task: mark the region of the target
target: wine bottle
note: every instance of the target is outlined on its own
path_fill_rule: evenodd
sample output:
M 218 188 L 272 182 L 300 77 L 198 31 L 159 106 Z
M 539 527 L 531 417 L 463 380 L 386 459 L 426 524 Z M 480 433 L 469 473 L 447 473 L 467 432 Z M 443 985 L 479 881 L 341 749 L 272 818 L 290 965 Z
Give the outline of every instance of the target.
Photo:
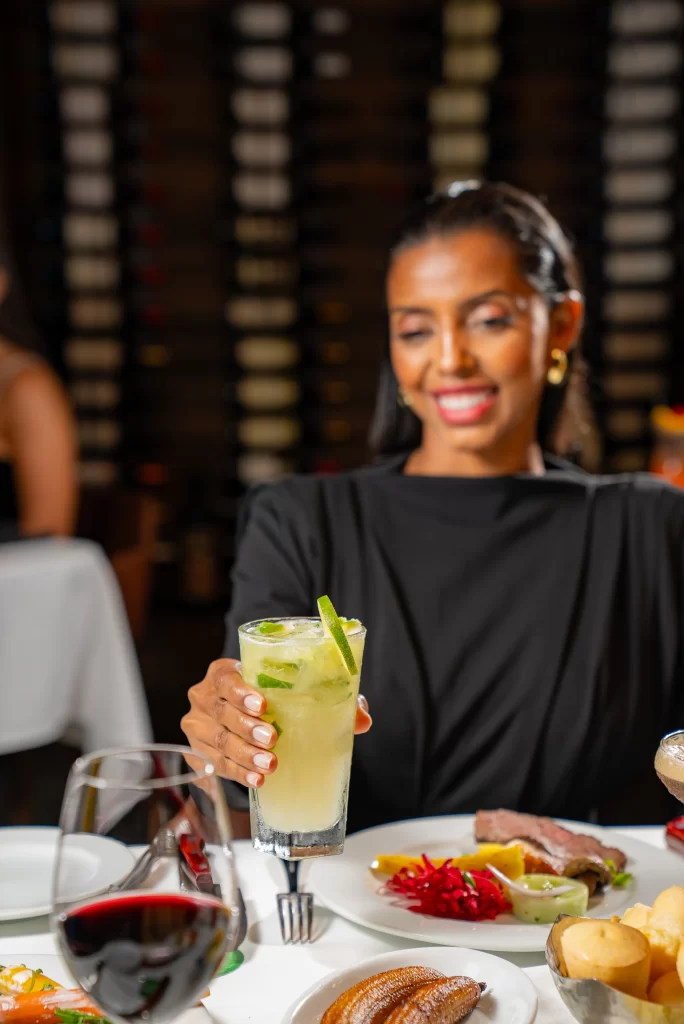
M 236 363 L 245 370 L 283 370 L 296 366 L 300 359 L 301 354 L 300 349 L 295 341 L 286 337 L 253 335 L 242 338 L 236 342 L 234 351 Z
M 621 362 L 660 361 L 669 354 L 672 342 L 666 333 L 654 331 L 624 332 L 613 331 L 605 335 L 603 339 L 603 351 L 605 358 L 614 362 Z
M 112 34 L 117 30 L 117 13 L 116 4 L 110 0 L 53 0 L 48 9 L 53 31 L 72 35 L 96 36 Z
M 606 241 L 614 245 L 635 244 L 647 245 L 663 241 L 672 235 L 674 228 L 674 217 L 667 209 L 653 208 L 645 210 L 615 210 L 605 213 L 603 220 L 603 235 Z
M 609 281 L 616 284 L 655 284 L 668 280 L 672 277 L 675 267 L 673 254 L 669 250 L 659 249 L 649 249 L 640 251 L 625 251 L 613 250 L 604 257 L 604 274 Z
M 631 2 L 611 3 L 611 27 L 614 32 L 629 35 L 665 34 L 682 27 L 684 13 L 677 0 L 631 0 Z
M 603 297 L 603 315 L 605 319 L 617 324 L 646 323 L 661 321 L 668 317 L 672 309 L 672 297 L 668 292 L 660 290 L 645 291 L 641 290 L 631 290 L 629 291 L 608 291 Z
M 124 361 L 124 346 L 120 340 L 113 338 L 95 337 L 91 338 L 83 337 L 71 337 L 65 342 L 64 351 L 65 364 L 73 371 L 114 371 L 120 369 Z

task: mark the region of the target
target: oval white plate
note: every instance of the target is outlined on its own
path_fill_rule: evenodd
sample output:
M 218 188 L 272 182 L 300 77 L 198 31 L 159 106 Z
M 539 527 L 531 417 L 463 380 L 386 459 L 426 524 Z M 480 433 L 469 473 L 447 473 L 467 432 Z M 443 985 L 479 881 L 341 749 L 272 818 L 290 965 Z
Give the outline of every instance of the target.
M 0 922 L 40 916 L 51 913 L 53 875 L 59 830 L 55 828 L 0 828 Z M 130 870 L 135 860 L 133 852 L 123 844 L 104 836 L 81 834 L 69 836 L 63 877 L 72 888 L 73 896 L 83 898 L 94 895 L 123 878 Z
M 15 966 L 23 964 L 33 970 L 40 970 L 45 975 L 61 985 L 73 988 L 78 987 L 61 957 L 57 955 L 35 954 L 28 952 L 16 954 L 0 953 L 0 961 L 3 966 Z M 173 1024 L 206 1024 L 210 1020 L 209 1015 L 204 1007 L 197 1007 L 188 1011 L 177 1019 Z
M 537 1008 L 537 995 L 533 984 L 518 967 L 493 955 L 468 949 L 456 949 L 439 946 L 397 951 L 380 955 L 353 967 L 334 973 L 313 986 L 283 1018 L 282 1024 L 319 1024 L 323 1014 L 339 995 L 355 984 L 377 973 L 407 966 L 423 966 L 433 968 L 448 976 L 465 975 L 488 985 L 476 1009 L 468 1019 L 470 1024 L 531 1024 L 535 1017 Z
M 550 926 L 520 923 L 511 915 L 502 915 L 494 921 L 475 923 L 436 918 L 410 912 L 395 902 L 394 897 L 378 895 L 382 882 L 368 868 L 378 854 L 405 854 L 418 856 L 423 852 L 436 857 L 454 856 L 475 851 L 477 847 L 473 839 L 474 815 L 419 819 L 382 826 L 351 835 L 346 839 L 344 852 L 340 857 L 321 858 L 311 863 L 306 884 L 334 912 L 357 924 L 417 941 L 498 951 L 531 952 L 544 950 Z M 609 918 L 637 902 L 649 905 L 664 888 L 683 882 L 683 859 L 673 852 L 659 850 L 645 843 L 587 824 L 563 822 L 570 830 L 595 835 L 608 845 L 620 848 L 628 857 L 627 871 L 633 873 L 634 881 L 624 889 L 612 890 L 589 906 L 588 916 Z

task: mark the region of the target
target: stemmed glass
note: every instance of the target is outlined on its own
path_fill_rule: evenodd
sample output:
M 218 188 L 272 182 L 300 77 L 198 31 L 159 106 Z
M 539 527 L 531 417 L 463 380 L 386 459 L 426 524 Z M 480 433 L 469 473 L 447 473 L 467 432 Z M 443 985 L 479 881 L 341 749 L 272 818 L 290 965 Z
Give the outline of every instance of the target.
M 199 1001 L 227 952 L 235 949 L 240 923 L 239 891 L 231 847 L 229 817 L 221 785 L 210 760 L 183 746 L 151 745 L 143 748 L 106 750 L 78 759 L 71 770 L 63 801 L 54 885 L 53 925 L 61 952 L 75 978 L 95 1008 L 113 1022 L 142 1022 L 156 1024 L 171 1020 Z
M 660 780 L 677 800 L 684 803 L 684 730 L 680 730 L 667 735 L 661 740 L 655 759 L 655 770 Z

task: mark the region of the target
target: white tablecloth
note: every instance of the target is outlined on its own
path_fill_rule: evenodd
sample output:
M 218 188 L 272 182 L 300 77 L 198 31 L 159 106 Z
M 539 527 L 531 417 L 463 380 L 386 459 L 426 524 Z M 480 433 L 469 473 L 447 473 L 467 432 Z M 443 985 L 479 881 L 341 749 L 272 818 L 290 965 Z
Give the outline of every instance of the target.
M 118 585 L 108 560 L 98 546 L 85 540 L 29 540 L 0 547 L 0 754 L 37 747 L 61 739 L 70 731 L 85 752 L 104 747 L 148 743 L 153 736 L 133 642 Z
M 276 914 L 275 893 L 284 889 L 284 875 L 278 862 L 253 850 L 250 843 L 243 841 L 235 844 L 236 859 L 250 924 L 247 941 L 242 946 L 246 961 L 238 970 L 215 983 L 212 996 L 206 1003 L 211 1014 L 222 1024 L 279 1024 L 287 1008 L 312 984 L 330 972 L 384 952 L 421 945 L 354 925 L 320 907 L 316 908 L 317 941 L 307 946 L 282 947 Z M 557 995 L 542 954 L 498 954 L 523 968 L 535 984 L 540 999 L 536 1024 L 572 1024 L 573 1020 Z M 10 955 L 29 958 L 31 953 L 55 953 L 47 918 L 37 920 L 0 924 L 0 963 Z M 651 827 L 616 829 L 618 833 L 637 838 L 664 849 L 664 829 Z

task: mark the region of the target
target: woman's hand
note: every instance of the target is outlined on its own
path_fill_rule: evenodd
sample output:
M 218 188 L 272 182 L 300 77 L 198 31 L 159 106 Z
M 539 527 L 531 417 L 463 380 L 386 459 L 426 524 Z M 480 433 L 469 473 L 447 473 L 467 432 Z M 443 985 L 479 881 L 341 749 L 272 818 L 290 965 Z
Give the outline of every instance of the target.
M 266 710 L 266 701 L 262 694 L 242 679 L 240 662 L 231 659 L 220 659 L 211 664 L 204 679 L 189 690 L 190 710 L 181 721 L 181 726 L 192 748 L 208 756 L 214 763 L 220 776 L 256 789 L 263 784 L 264 776 L 272 773 L 277 768 L 277 757 L 271 751 L 277 740 L 275 729 L 259 718 Z M 359 695 L 355 728 L 355 734 L 367 733 L 372 723 L 365 698 Z

